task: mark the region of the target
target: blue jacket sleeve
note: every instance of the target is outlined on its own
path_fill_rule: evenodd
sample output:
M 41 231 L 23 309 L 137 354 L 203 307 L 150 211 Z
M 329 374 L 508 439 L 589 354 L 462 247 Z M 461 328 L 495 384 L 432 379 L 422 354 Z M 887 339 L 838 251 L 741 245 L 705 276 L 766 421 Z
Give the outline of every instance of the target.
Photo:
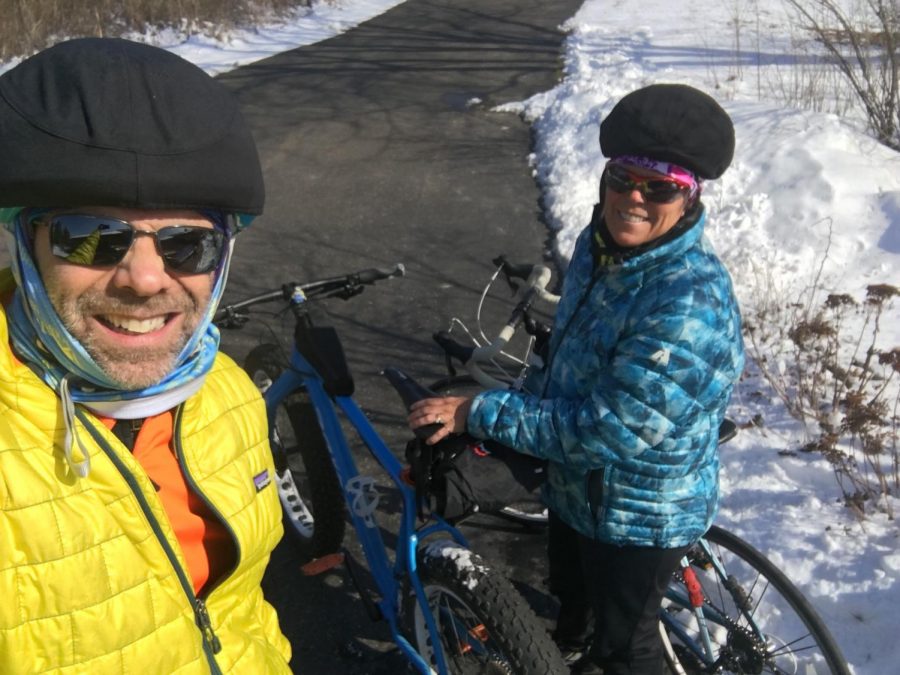
M 736 310 L 730 297 L 730 286 L 721 293 L 715 284 L 689 273 L 665 277 L 649 288 L 644 287 L 626 314 L 637 318 L 623 322 L 623 329 L 608 361 L 589 376 L 575 378 L 589 382 L 589 386 L 573 386 L 564 382 L 552 387 L 558 364 L 552 364 L 550 391 L 560 391 L 564 394 L 542 399 L 525 393 L 499 390 L 484 392 L 475 398 L 468 419 L 468 429 L 475 436 L 494 439 L 524 453 L 589 470 L 629 459 L 660 443 L 665 437 L 690 432 L 693 425 L 710 423 L 711 412 L 723 410 L 743 360 Z M 582 340 L 585 349 L 591 348 L 591 335 L 574 335 L 566 340 Z M 580 363 L 570 363 L 560 370 L 570 376 L 579 370 Z

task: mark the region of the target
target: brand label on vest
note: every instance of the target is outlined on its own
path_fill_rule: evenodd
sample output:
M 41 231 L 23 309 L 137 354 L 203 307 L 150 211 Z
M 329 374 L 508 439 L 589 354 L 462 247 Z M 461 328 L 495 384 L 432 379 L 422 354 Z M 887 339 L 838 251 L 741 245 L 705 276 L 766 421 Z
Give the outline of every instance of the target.
M 253 477 L 253 481 L 257 492 L 261 491 L 265 487 L 270 484 L 271 480 L 268 470 L 267 469 Z

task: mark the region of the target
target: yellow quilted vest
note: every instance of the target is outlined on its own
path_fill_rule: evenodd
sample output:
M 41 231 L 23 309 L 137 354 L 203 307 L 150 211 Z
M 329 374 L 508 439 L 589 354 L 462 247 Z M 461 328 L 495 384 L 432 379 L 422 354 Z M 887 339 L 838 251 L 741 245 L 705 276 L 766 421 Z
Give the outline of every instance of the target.
M 70 472 L 61 450 L 64 428 L 58 397 L 26 367 L 18 363 L 9 350 L 6 317 L 0 309 L 0 674 L 11 675 L 38 673 L 154 673 L 289 673 L 290 646 L 280 631 L 274 609 L 263 599 L 260 583 L 269 556 L 282 534 L 280 507 L 272 478 L 275 474 L 268 446 L 263 402 L 253 384 L 233 361 L 220 353 L 200 392 L 181 405 L 175 417 L 176 447 L 191 482 L 231 530 L 238 553 L 237 566 L 198 603 L 176 538 L 146 473 L 116 437 L 80 406 L 76 428 L 79 439 L 91 449 L 91 472 L 80 480 Z

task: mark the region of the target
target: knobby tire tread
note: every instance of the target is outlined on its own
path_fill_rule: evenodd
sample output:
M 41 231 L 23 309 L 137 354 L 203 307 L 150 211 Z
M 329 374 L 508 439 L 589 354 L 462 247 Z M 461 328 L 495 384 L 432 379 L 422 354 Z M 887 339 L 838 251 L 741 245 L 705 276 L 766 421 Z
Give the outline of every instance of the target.
M 297 451 L 288 456 L 299 455 L 308 476 L 309 493 L 302 496 L 308 502 L 314 517 L 313 537 L 304 538 L 290 524 L 288 515 L 283 513 L 285 525 L 300 557 L 305 561 L 339 551 L 343 541 L 346 525 L 344 496 L 323 434 L 319 426 L 314 407 L 305 391 L 291 393 L 282 403 L 298 444 Z M 280 348 L 272 344 L 263 344 L 250 351 L 245 362 L 245 369 L 251 376 L 262 369 L 274 381 L 287 367 Z
M 507 578 L 486 566 L 479 556 L 470 553 L 473 565 L 461 564 L 456 560 L 438 555 L 424 555 L 419 553 L 419 575 L 425 587 L 436 585 L 445 588 L 463 600 L 489 630 L 491 636 L 502 648 L 503 654 L 511 663 L 517 675 L 569 675 L 569 670 L 556 646 L 529 606 Z

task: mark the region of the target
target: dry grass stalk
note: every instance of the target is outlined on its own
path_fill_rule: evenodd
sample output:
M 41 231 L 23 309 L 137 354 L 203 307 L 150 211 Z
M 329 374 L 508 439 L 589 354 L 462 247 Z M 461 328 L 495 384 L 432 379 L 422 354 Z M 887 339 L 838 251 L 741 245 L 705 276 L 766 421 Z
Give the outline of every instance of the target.
M 188 34 L 200 33 L 218 35 L 231 29 L 250 26 L 300 7 L 308 7 L 312 0 L 93 0 L 89 4 L 78 0 L 0 0 L 0 16 L 4 17 L 0 25 L 0 62 L 27 56 L 65 38 L 93 36 L 119 36 L 136 32 L 151 32 L 169 28 Z

